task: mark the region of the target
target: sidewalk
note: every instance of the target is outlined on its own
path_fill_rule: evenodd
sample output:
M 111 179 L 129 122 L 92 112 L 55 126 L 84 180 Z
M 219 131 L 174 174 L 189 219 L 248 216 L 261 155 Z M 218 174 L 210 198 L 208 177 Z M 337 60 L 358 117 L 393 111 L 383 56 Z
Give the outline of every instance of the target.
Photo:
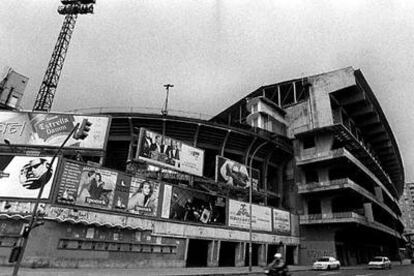
M 217 276 L 226 275 L 245 275 L 261 273 L 263 272 L 263 267 L 253 267 L 251 272 L 248 271 L 248 267 L 205 267 L 201 268 L 163 268 L 117 269 L 58 269 L 58 268 L 42 269 L 21 268 L 18 275 L 25 276 L 85 276 L 108 276 L 112 275 L 121 276 L 149 276 L 153 275 L 162 276 L 178 276 L 189 275 L 194 276 L 201 275 L 199 276 L 213 275 Z M 296 266 L 289 266 L 289 270 L 290 272 L 311 270 L 311 266 Z M 0 276 L 12 275 L 13 267 L 0 267 Z M 356 266 L 351 266 L 341 267 L 342 270 L 362 269 L 367 267 L 367 265 L 358 265 Z M 410 260 L 404 260 L 402 265 L 400 262 L 392 262 L 393 266 L 407 265 L 411 264 Z

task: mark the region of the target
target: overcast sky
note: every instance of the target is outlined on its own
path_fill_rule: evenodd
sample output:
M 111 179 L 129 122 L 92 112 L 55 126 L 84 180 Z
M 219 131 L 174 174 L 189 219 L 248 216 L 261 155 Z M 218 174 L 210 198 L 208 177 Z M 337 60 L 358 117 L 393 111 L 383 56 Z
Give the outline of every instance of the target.
M 80 15 L 71 41 L 53 104 L 52 111 L 63 111 L 91 107 L 148 107 L 161 109 L 165 95 L 163 84 L 172 83 L 169 105 L 171 109 L 214 115 L 260 86 L 352 66 L 361 70 L 377 97 L 396 137 L 404 160 L 407 181 L 414 181 L 414 140 L 413 113 L 414 91 L 414 60 L 412 52 L 414 48 L 414 1 L 312 0 L 250 0 L 97 0 L 94 15 Z M 60 30 L 64 17 L 56 12 L 60 0 L 0 0 L 0 65 L 9 65 L 30 79 L 22 104 L 24 109 L 31 109 L 45 72 Z

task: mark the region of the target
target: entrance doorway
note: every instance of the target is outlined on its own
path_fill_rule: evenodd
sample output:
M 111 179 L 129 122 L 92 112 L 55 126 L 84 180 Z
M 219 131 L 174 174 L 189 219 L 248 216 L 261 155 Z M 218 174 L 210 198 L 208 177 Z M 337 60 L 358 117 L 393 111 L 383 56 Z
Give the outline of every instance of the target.
M 190 239 L 189 241 L 188 248 L 186 266 L 189 267 L 205 267 L 207 266 L 208 254 L 208 246 L 211 241 L 206 240 Z
M 258 266 L 259 252 L 260 244 L 254 244 L 253 242 L 252 247 L 252 266 Z M 245 265 L 248 266 L 249 266 L 249 243 L 246 243 L 245 252 Z
M 236 243 L 232 242 L 221 241 L 220 249 L 219 262 L 219 266 L 235 266 L 235 259 L 236 247 Z
M 282 245 L 278 244 L 269 244 L 268 246 L 267 263 L 269 263 L 274 260 L 274 256 L 276 253 L 280 253 L 284 251 L 283 250 Z
M 292 246 L 288 245 L 286 247 L 286 255 L 285 257 L 287 266 L 288 265 L 294 265 L 294 258 L 296 246 Z

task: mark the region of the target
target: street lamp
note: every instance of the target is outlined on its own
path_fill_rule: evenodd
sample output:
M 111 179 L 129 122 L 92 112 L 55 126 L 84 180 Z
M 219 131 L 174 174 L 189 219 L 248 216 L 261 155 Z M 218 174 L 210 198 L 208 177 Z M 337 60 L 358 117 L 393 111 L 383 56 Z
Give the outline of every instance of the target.
M 164 86 L 166 89 L 166 98 L 164 108 L 161 112 L 164 116 L 168 115 L 168 104 L 169 92 L 169 88 L 171 88 L 175 86 L 171 84 L 165 84 Z
M 252 188 L 252 167 L 254 158 L 257 152 L 265 145 L 270 141 L 264 141 L 258 146 L 256 148 L 252 154 L 250 158 L 249 167 L 249 176 L 250 180 L 249 191 L 249 211 L 250 215 L 249 224 L 249 272 L 253 271 L 252 270 Z M 247 166 L 247 162 L 248 158 L 246 158 L 246 164 Z
M 25 249 L 26 248 L 31 230 L 44 223 L 37 221 L 38 217 L 37 209 L 40 203 L 40 199 L 44 189 L 45 184 L 51 179 L 46 176 L 46 182 L 41 185 L 37 196 L 33 210 L 31 215 L 29 224 L 26 227 L 25 225 L 21 236 L 22 244 L 20 248 L 16 248 L 17 253 L 17 259 L 13 271 L 13 276 L 17 276 L 23 257 Z M 66 143 L 68 141 L 78 128 L 80 124 L 77 123 L 56 152 L 53 157 L 46 173 L 47 176 L 51 176 L 52 172 L 52 168 L 55 160 L 57 156 L 60 152 Z M 5 143 L 10 145 L 10 141 Z

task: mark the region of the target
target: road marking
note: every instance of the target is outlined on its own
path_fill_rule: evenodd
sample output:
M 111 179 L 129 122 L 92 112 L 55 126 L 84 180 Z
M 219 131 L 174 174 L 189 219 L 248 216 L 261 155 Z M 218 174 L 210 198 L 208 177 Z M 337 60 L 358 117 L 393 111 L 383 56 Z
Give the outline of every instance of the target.
M 321 274 L 319 274 L 320 276 L 331 275 L 339 274 L 342 272 L 325 272 Z

